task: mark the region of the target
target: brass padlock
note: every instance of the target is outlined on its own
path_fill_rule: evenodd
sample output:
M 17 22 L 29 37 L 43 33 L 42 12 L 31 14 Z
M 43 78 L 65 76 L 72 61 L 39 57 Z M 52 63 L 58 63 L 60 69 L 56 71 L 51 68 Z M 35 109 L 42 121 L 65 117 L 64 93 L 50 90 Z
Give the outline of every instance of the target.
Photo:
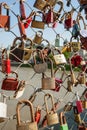
M 72 38 L 71 36 L 70 43 L 71 47 L 73 52 L 75 52 L 79 51 L 81 47 L 80 44 L 79 39 L 76 39 L 76 41 L 72 41 L 73 36 Z
M 22 100 L 18 102 L 17 105 L 16 109 L 17 121 L 17 127 L 16 125 L 17 130 L 38 130 L 37 125 L 36 121 L 35 123 L 34 111 L 32 103 L 28 100 Z M 31 118 L 31 123 L 30 121 L 26 122 L 25 123 L 20 120 L 21 119 L 20 116 L 20 107 L 23 103 L 24 104 L 28 106 L 30 106 Z
M 40 10 L 44 10 L 42 9 L 46 6 L 47 2 L 46 0 L 36 0 L 34 4 L 34 7 Z
M 42 73 L 42 89 L 46 90 L 55 89 L 55 79 L 53 69 L 53 63 L 51 59 L 49 58 L 51 65 L 51 77 L 45 77 L 45 75 L 46 74 Z
M 37 44 L 41 44 L 41 42 L 43 38 L 42 35 L 43 37 L 43 32 L 42 31 L 38 31 L 37 33 L 36 31 L 36 34 L 34 38 L 33 42 Z
M 86 83 L 86 79 L 85 74 L 83 71 L 81 74 L 80 73 L 78 79 L 80 84 L 85 84 Z
M 32 20 L 31 27 L 35 28 L 44 29 L 45 26 L 45 23 L 43 22 L 43 12 L 39 11 L 36 12 L 36 14 L 34 16 L 33 20 Z M 36 20 L 36 16 L 38 16 L 41 20 Z M 40 15 L 40 14 L 42 14 Z M 42 16 L 41 16 L 42 15 Z
M 53 100 L 53 96 L 50 94 L 49 93 L 45 94 L 44 98 L 45 106 L 46 106 L 46 113 L 48 114 L 46 116 L 47 117 L 47 125 L 54 125 L 56 124 L 59 123 L 59 119 L 58 119 L 58 116 L 57 113 L 55 112 L 55 107 L 54 107 L 54 100 Z M 46 97 L 48 97 L 51 98 L 51 102 L 52 102 L 52 109 L 51 110 L 48 110 L 47 98 Z M 53 110 L 52 110 L 53 109 Z
M 73 106 L 74 114 L 74 118 L 77 123 L 80 124 L 82 123 L 81 117 L 79 113 L 78 114 L 77 106 Z
M 80 101 L 82 102 L 82 105 L 84 109 L 87 109 L 87 101 L 85 100 Z

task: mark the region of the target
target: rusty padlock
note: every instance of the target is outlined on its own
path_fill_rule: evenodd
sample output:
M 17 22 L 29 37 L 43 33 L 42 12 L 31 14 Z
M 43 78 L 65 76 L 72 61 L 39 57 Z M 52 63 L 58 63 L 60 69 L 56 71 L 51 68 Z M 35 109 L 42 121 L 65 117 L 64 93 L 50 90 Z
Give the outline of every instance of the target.
M 43 38 L 42 35 L 43 37 L 43 32 L 41 31 L 37 31 L 35 36 L 33 40 L 33 42 L 37 44 L 41 44 L 41 42 Z
M 51 94 L 47 93 L 46 95 L 45 93 L 44 99 L 46 110 L 46 115 L 47 121 L 47 125 L 54 125 L 58 123 L 59 123 L 59 121 L 57 113 L 55 112 L 54 103 L 53 96 Z M 47 97 L 51 98 L 52 105 L 52 109 L 54 110 L 48 110 Z
M 51 77 L 45 77 L 45 75 L 46 74 L 42 73 L 42 89 L 45 90 L 55 89 L 55 79 L 53 69 L 53 63 L 51 59 L 49 58 L 51 66 Z
M 17 105 L 16 110 L 17 120 L 17 124 L 16 129 L 19 130 L 38 130 L 37 126 L 37 122 L 36 124 L 34 116 L 34 111 L 32 103 L 28 100 L 22 100 L 18 102 Z M 24 104 L 28 106 L 29 107 L 30 107 L 31 121 L 25 122 L 21 121 L 20 112 L 20 107 L 23 103 Z
M 7 53 L 7 50 L 5 48 L 2 52 L 2 63 L 1 61 L 2 65 L 2 71 L 3 73 L 7 73 L 7 74 L 11 73 L 11 62 Z
M 0 28 L 4 28 L 5 30 L 9 30 L 10 28 L 10 22 L 9 9 L 8 5 L 5 3 L 0 3 Z M 6 15 L 3 15 L 2 12 L 2 8 L 3 6 L 5 10 L 6 8 Z
M 63 112 L 60 112 L 59 115 L 60 128 L 60 130 L 70 130 L 68 128 L 68 124 L 67 124 L 65 116 Z

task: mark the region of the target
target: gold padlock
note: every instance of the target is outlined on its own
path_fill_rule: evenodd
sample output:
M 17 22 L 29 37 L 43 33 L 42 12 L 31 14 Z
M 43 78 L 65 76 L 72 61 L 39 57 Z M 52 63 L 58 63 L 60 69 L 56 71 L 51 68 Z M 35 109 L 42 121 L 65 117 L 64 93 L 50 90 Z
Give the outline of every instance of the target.
M 33 42 L 37 44 L 41 44 L 43 32 L 42 31 L 38 31 L 37 33 L 36 31 L 36 34 L 34 38 Z
M 46 95 L 45 93 L 44 100 L 46 108 L 46 110 L 47 116 L 46 114 L 47 120 L 47 125 L 54 125 L 58 123 L 59 123 L 59 121 L 57 113 L 55 112 L 54 103 L 53 96 L 51 94 L 47 93 Z M 52 108 L 49 112 L 48 108 L 47 99 L 46 97 L 52 98 L 51 99 L 52 104 Z
M 36 124 L 34 116 L 34 111 L 32 103 L 28 100 L 22 100 L 18 102 L 17 105 L 16 109 L 17 121 L 17 130 L 38 130 L 37 126 L 37 122 Z M 25 123 L 20 120 L 20 111 L 19 113 L 20 109 L 20 105 L 23 105 L 21 104 L 25 104 L 29 106 L 30 106 L 31 116 L 31 122 L 29 121 L 30 122 L 25 122 Z
M 45 75 L 46 74 L 42 73 L 42 89 L 45 90 L 55 89 L 55 79 L 53 69 L 53 63 L 51 59 L 49 58 L 51 65 L 51 77 L 45 77 Z

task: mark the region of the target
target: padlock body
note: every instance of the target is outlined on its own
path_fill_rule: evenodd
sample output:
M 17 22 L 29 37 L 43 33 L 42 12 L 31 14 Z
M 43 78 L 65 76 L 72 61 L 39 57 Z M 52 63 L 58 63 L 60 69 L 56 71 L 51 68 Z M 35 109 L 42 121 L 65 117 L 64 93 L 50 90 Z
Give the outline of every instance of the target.
M 5 73 L 10 73 L 11 71 L 11 66 L 10 59 L 3 59 L 2 62 L 2 71 Z
M 69 130 L 68 127 L 68 125 L 66 124 L 62 124 L 64 125 L 60 125 L 60 130 Z
M 72 23 L 72 18 L 68 18 L 70 19 L 66 19 L 65 22 L 65 28 L 67 29 L 71 28 L 73 24 Z
M 77 99 L 76 104 L 78 112 L 78 113 L 82 113 L 83 111 L 82 103 L 79 99 L 78 101 Z
M 32 122 L 30 123 L 22 123 L 19 125 L 17 125 L 17 130 L 38 130 L 37 125 L 37 123 L 36 122 Z
M 57 113 L 52 113 L 54 114 L 47 114 L 47 124 L 50 125 L 54 125 L 58 123 L 59 123 L 58 117 Z
M 48 77 L 46 78 L 42 78 L 42 89 L 47 90 L 51 89 L 55 89 L 55 78 L 54 77 L 52 78 Z

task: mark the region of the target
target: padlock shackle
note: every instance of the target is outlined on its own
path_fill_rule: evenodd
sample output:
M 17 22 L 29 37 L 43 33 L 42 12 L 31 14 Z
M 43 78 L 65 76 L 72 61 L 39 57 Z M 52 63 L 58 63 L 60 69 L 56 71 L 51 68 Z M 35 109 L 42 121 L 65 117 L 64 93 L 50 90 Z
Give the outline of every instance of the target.
M 36 16 L 39 16 L 42 20 L 43 22 L 43 20 L 40 14 L 42 14 L 43 17 L 43 12 L 41 11 L 36 11 L 36 13 L 34 15 L 33 21 L 34 20 L 36 19 Z M 39 14 L 40 15 L 38 15 L 38 14 Z
M 21 41 L 21 46 L 19 43 L 19 47 L 22 49 L 24 49 L 24 42 L 22 38 L 20 37 L 16 37 L 13 41 L 13 42 L 12 46 L 15 47 L 16 47 L 16 44 L 17 40 Z M 13 51 L 12 49 L 11 51 Z
M 62 12 L 63 8 L 64 5 L 62 0 L 60 0 L 57 2 L 55 3 L 61 6 L 60 7 L 58 11 L 56 12 L 59 14 Z
M 59 113 L 59 117 L 60 125 L 62 125 L 67 124 L 66 119 L 64 113 L 65 112 L 61 112 Z
M 31 122 L 35 122 L 34 113 L 34 111 L 32 103 L 28 100 L 22 100 L 18 102 L 17 105 L 16 110 L 17 122 L 18 125 L 21 125 L 20 110 L 20 106 L 23 104 L 24 104 L 30 107 L 31 117 Z
M 36 32 L 36 35 L 38 35 L 38 32 L 42 37 L 43 33 L 43 32 L 39 30 L 39 31 Z
M 44 95 L 44 99 L 46 110 L 46 111 L 48 115 L 51 110 L 48 110 L 47 97 L 51 98 L 52 105 L 52 109 L 54 113 L 55 111 L 54 103 L 53 96 L 50 94 L 48 93 Z

